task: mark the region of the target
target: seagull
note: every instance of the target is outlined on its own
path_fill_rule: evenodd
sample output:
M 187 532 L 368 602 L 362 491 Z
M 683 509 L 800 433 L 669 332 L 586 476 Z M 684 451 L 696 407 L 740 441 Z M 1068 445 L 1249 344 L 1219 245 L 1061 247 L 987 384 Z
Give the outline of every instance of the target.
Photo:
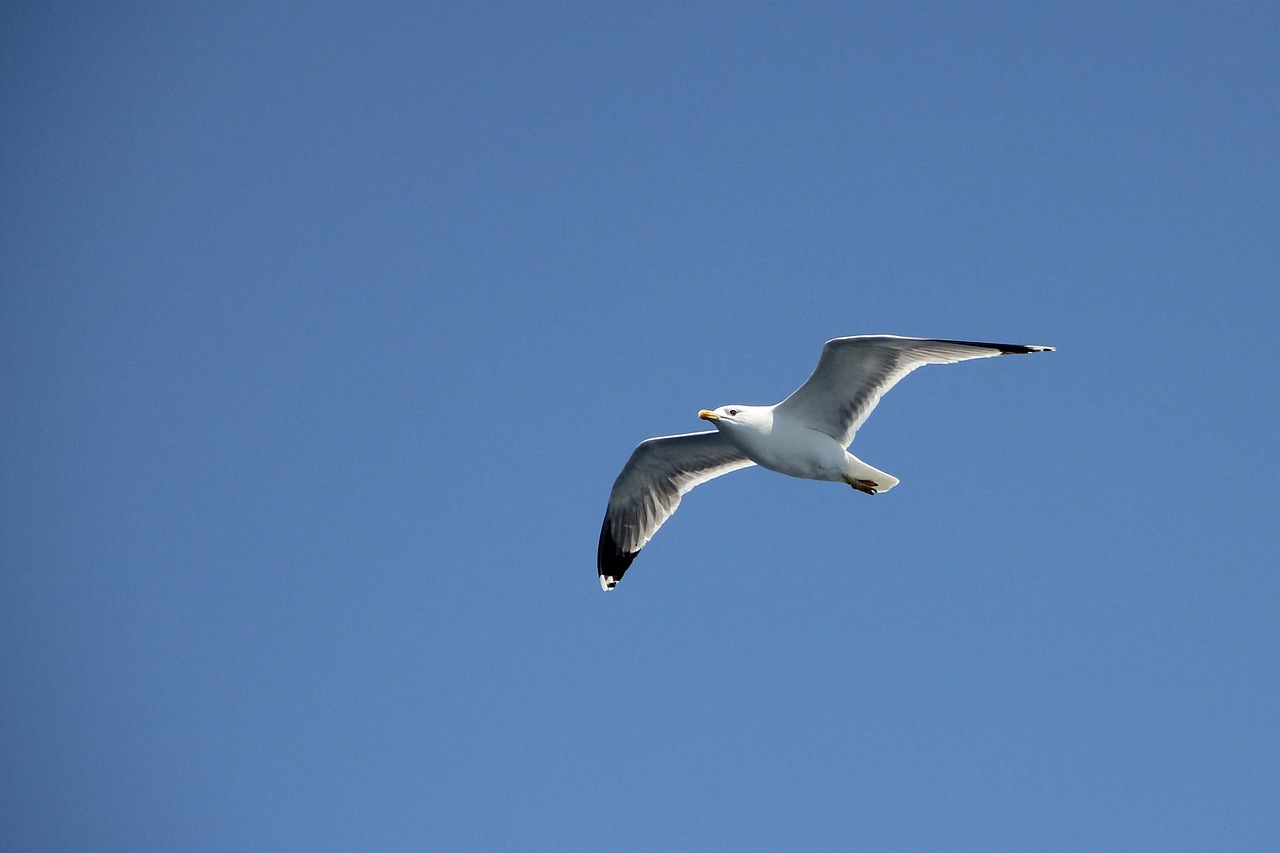
M 808 380 L 782 402 L 771 406 L 728 405 L 699 411 L 698 417 L 713 424 L 716 430 L 644 439 L 636 448 L 612 486 L 598 545 L 598 571 L 601 588 L 613 590 L 638 554 L 679 505 L 682 496 L 697 485 L 754 464 L 791 477 L 844 483 L 869 496 L 888 491 L 900 482 L 898 478 L 874 468 L 846 451 L 855 435 L 885 393 L 917 367 L 1004 355 L 1052 351 L 1055 347 L 972 342 L 880 335 L 838 337 L 826 342 L 817 365 Z

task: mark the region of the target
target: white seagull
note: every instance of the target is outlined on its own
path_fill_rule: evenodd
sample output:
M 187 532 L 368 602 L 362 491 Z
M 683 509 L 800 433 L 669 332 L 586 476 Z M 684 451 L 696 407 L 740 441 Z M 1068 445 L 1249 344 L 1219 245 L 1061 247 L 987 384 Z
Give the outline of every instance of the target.
M 1002 355 L 1052 351 L 1054 347 L 971 342 L 878 335 L 840 337 L 825 342 L 819 362 L 809 379 L 782 402 L 772 406 L 731 405 L 698 412 L 698 417 L 715 424 L 715 431 L 649 438 L 639 444 L 613 484 L 598 546 L 598 577 L 604 590 L 613 590 L 638 553 L 677 508 L 683 495 L 695 486 L 732 471 L 755 464 L 792 477 L 847 483 L 858 491 L 873 495 L 895 487 L 900 480 L 863 462 L 845 450 L 884 393 L 917 367 Z

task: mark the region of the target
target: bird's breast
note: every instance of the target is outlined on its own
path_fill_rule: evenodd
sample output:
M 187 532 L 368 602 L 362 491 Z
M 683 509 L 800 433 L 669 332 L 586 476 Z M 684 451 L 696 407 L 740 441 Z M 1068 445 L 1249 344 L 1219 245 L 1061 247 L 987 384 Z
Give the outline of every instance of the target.
M 744 454 L 758 465 L 780 473 L 799 478 L 840 481 L 843 477 L 845 451 L 834 438 L 807 428 L 775 423 L 772 429 L 765 431 L 740 431 L 731 437 Z

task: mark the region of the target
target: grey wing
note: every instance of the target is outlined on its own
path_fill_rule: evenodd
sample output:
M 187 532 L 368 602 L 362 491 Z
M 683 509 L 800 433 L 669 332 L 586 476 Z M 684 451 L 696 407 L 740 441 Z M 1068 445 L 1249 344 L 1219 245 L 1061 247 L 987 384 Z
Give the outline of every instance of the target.
M 598 571 L 603 590 L 613 589 L 639 552 L 664 522 L 677 508 L 683 495 L 697 485 L 732 471 L 754 464 L 717 431 L 648 438 L 638 445 L 616 480 L 610 496 L 598 546 Z
M 809 427 L 831 436 L 847 446 L 884 394 L 911 371 L 926 364 L 941 364 L 1001 355 L 1051 351 L 1054 347 L 973 342 L 877 335 L 835 338 L 825 343 L 817 366 L 807 381 L 777 406 L 775 411 L 788 413 Z

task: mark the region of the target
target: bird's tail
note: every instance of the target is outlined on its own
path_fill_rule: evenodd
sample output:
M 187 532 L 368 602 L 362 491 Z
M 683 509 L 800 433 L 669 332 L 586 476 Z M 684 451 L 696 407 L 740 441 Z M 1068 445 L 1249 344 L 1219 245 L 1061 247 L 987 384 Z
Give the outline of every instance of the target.
M 845 458 L 845 480 L 858 489 L 856 482 L 870 482 L 876 493 L 888 491 L 900 482 L 898 478 L 869 465 L 846 451 Z

